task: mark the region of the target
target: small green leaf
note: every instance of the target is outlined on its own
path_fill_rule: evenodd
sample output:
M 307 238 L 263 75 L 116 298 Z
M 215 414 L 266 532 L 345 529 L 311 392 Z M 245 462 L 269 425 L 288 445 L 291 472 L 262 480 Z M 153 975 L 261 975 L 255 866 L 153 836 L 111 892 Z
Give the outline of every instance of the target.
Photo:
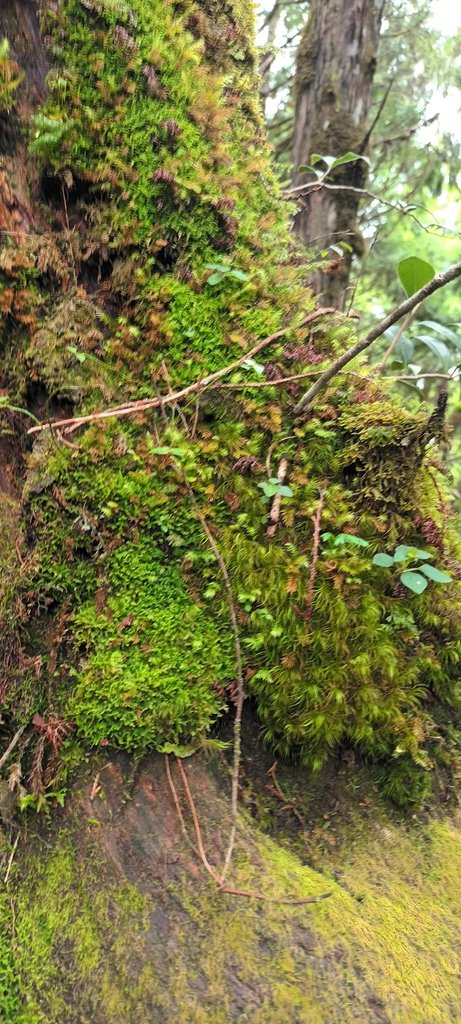
M 336 537 L 334 542 L 334 546 L 338 546 L 347 543 L 364 548 L 369 546 L 368 542 L 362 538 L 357 536 L 346 533 L 342 533 Z
M 277 492 L 278 488 L 278 484 L 271 483 L 266 481 L 261 482 L 257 485 L 263 492 L 265 496 L 269 498 L 274 496 Z
M 229 276 L 239 281 L 245 282 L 249 281 L 249 276 L 244 272 L 240 270 L 236 269 L 229 270 Z
M 293 496 L 293 492 L 291 488 L 287 485 L 282 485 L 280 484 L 277 489 L 278 493 L 282 496 L 289 497 Z
M 181 457 L 184 455 L 184 451 L 179 448 L 174 448 L 165 446 L 163 447 L 155 447 L 151 448 L 151 453 L 158 455 L 171 455 Z
M 395 550 L 394 555 L 394 562 L 402 562 L 408 559 L 415 560 L 431 560 L 434 556 L 430 553 L 412 546 L 404 545 L 398 545 Z
M 361 160 L 370 165 L 370 160 L 366 157 L 360 154 L 353 152 L 348 152 L 341 156 L 336 158 L 331 165 L 331 170 L 341 165 Z
M 222 282 L 224 275 L 220 272 L 216 273 L 212 273 L 207 279 L 206 284 L 212 286 Z
M 435 271 L 432 265 L 416 256 L 412 256 L 400 261 L 397 267 L 397 272 L 402 285 L 408 297 L 414 294 L 434 277 Z
M 161 753 L 172 754 L 181 759 L 189 757 L 196 753 L 199 748 L 197 745 L 177 745 L 173 743 L 166 743 L 161 747 L 157 748 Z
M 440 584 L 452 582 L 452 577 L 447 573 L 443 571 L 438 569 L 430 564 L 425 564 L 420 567 L 419 571 L 433 581 Z
M 428 584 L 426 579 L 419 572 L 407 570 L 400 575 L 400 580 L 403 585 L 414 593 L 419 595 L 427 588 Z
M 394 558 L 391 556 L 383 552 L 384 553 L 377 553 L 373 558 L 372 563 L 377 566 L 382 567 L 391 567 L 394 563 Z

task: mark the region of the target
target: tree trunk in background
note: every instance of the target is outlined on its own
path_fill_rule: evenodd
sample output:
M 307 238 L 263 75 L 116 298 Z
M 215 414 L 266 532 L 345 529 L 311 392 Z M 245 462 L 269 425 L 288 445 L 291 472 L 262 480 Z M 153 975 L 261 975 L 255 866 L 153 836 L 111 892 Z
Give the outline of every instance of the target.
M 299 185 L 307 180 L 307 176 L 298 174 L 298 166 L 310 163 L 311 154 L 339 156 L 351 151 L 365 155 L 369 130 L 368 121 L 383 9 L 383 0 L 312 0 L 309 16 L 298 52 L 295 87 L 294 184 Z M 295 232 L 306 244 L 318 250 L 345 241 L 353 248 L 352 253 L 346 253 L 340 267 L 330 274 L 318 275 L 313 283 L 328 304 L 341 306 L 348 283 L 353 254 L 362 253 L 363 245 L 356 221 L 359 197 L 351 193 L 342 192 L 334 193 L 323 190 L 312 194 L 295 219 Z M 363 187 L 366 179 L 366 165 L 364 160 L 345 165 L 336 171 L 333 179 L 336 184 Z

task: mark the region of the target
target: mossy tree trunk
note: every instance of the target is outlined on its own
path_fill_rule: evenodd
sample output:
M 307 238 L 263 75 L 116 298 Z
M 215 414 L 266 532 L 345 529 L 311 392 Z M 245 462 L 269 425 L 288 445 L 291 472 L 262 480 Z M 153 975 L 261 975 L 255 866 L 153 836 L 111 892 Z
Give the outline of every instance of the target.
M 162 0 L 17 0 L 0 8 L 0 29 L 11 42 L 0 50 L 0 313 L 1 381 L 0 496 L 1 750 L 16 742 L 2 764 L 0 815 L 11 816 L 11 794 L 48 811 L 64 801 L 72 772 L 81 776 L 42 844 L 0 850 L 2 868 L 14 885 L 0 897 L 0 1016 L 12 1024 L 72 1024 L 88 1019 L 103 1024 L 223 1024 L 252 1017 L 256 1024 L 320 1021 L 381 1021 L 387 972 L 375 973 L 374 934 L 404 933 L 405 889 L 390 924 L 382 919 L 381 893 L 365 939 L 354 896 L 334 885 L 338 908 L 326 910 L 312 941 L 299 910 L 255 899 L 227 905 L 181 836 L 164 758 L 149 759 L 137 780 L 138 759 L 151 751 L 188 753 L 218 743 L 211 731 L 219 717 L 235 708 L 237 658 L 227 599 L 231 589 L 245 681 L 269 744 L 281 754 L 295 754 L 310 768 L 320 768 L 332 750 L 350 746 L 383 764 L 388 791 L 401 801 L 427 795 L 439 735 L 443 736 L 444 772 L 457 737 L 454 722 L 461 652 L 461 616 L 457 585 L 433 587 L 416 599 L 404 595 L 394 572 L 371 565 L 373 551 L 405 542 L 456 574 L 459 546 L 448 519 L 445 485 L 433 444 L 444 428 L 425 408 L 412 413 L 395 403 L 385 384 L 358 369 L 331 385 L 310 417 L 296 420 L 292 411 L 309 375 L 351 341 L 351 320 L 320 316 L 298 252 L 293 250 L 267 153 L 256 83 L 252 3 L 166 3 Z M 241 823 L 228 884 L 281 898 L 308 898 L 324 889 L 324 880 Z M 187 763 L 209 857 L 218 872 L 230 830 L 228 773 L 215 785 L 199 757 Z M 412 988 L 400 976 L 389 1008 L 416 1020 Z M 336 1003 L 339 925 L 355 937 Z M 444 907 L 436 943 L 452 950 L 451 915 Z M 71 434 L 48 423 L 82 413 L 90 418 Z M 438 995 L 444 1013 L 454 998 L 451 964 Z M 180 405 L 171 401 L 171 388 L 195 385 Z M 179 791 L 191 839 L 193 828 L 186 788 Z M 231 364 L 235 368 L 207 387 L 198 382 Z M 161 409 L 131 405 L 162 395 Z M 40 434 L 27 435 L 31 415 L 40 421 Z M 328 952 L 311 958 L 324 933 Z M 434 923 L 425 916 L 419 926 L 426 935 Z M 325 996 L 325 970 L 334 978 Z
M 373 80 L 376 67 L 380 30 L 384 7 L 383 0 L 313 0 L 309 8 L 309 15 L 297 55 L 295 85 L 294 184 L 298 185 L 307 180 L 306 174 L 299 174 L 298 167 L 309 164 L 312 154 L 339 157 L 349 152 L 366 155 Z M 328 303 L 342 308 L 348 283 L 353 253 L 360 254 L 364 248 L 356 221 L 360 195 L 347 191 L 335 192 L 324 189 L 312 193 L 295 219 L 295 233 L 309 246 L 319 250 L 345 242 L 349 246 L 340 264 L 327 275 L 317 275 L 314 285 Z M 346 164 L 335 172 L 330 180 L 336 184 L 360 189 L 365 185 L 367 174 L 365 161 Z

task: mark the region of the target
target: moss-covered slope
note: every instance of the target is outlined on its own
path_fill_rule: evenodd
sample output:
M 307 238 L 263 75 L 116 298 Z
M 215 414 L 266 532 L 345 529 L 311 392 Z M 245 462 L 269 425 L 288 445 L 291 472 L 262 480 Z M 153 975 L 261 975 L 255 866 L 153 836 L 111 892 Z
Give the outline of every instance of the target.
M 461 1013 L 459 905 L 461 874 L 461 833 L 457 824 L 449 819 L 409 829 L 388 820 L 382 810 L 356 809 L 348 844 L 330 848 L 317 871 L 304 865 L 290 849 L 276 844 L 248 824 L 241 822 L 237 853 L 228 884 L 280 900 L 297 900 L 331 891 L 331 898 L 315 905 L 297 906 L 218 894 L 181 834 L 161 759 L 146 762 L 134 785 L 122 763 L 100 764 L 98 794 L 91 775 L 74 790 L 64 828 L 56 825 L 19 848 L 13 868 L 13 889 L 1 898 L 0 1015 L 9 1024 L 174 1024 L 228 1024 L 249 1021 L 266 1024 L 457 1024 Z M 229 823 L 227 803 L 199 762 L 187 762 L 187 773 L 199 810 L 208 858 L 218 864 Z M 192 828 L 177 771 L 171 766 L 188 824 Z

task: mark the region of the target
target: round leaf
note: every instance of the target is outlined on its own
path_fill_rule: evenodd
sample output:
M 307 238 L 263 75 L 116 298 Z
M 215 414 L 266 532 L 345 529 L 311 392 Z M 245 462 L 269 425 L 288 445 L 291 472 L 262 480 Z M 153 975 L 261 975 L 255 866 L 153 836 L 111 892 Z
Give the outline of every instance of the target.
M 419 595 L 427 588 L 428 584 L 426 579 L 418 572 L 407 570 L 400 575 L 400 580 L 402 584 L 414 593 Z
M 393 566 L 394 562 L 393 557 L 385 553 L 378 553 L 374 556 L 372 561 L 374 565 L 381 567 L 389 567 Z

